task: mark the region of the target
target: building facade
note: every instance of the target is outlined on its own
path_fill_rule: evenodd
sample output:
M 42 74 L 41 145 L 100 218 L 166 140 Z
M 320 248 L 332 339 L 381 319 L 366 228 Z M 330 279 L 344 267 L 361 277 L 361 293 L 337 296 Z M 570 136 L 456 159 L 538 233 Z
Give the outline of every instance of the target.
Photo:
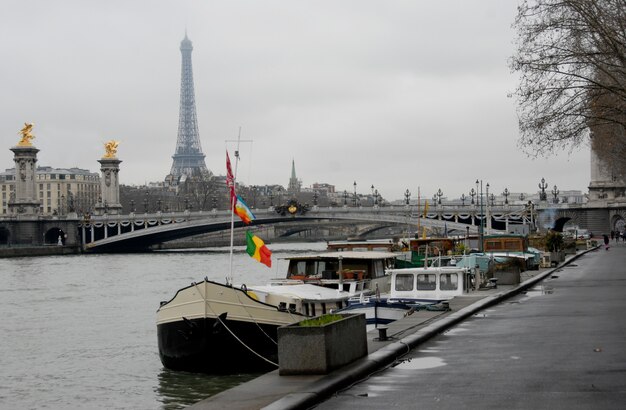
M 93 173 L 87 170 L 77 168 L 59 169 L 47 166 L 37 167 L 36 174 L 36 187 L 40 208 L 40 215 L 62 215 L 71 212 L 76 212 L 80 214 L 91 212 L 98 201 L 100 194 L 100 178 L 98 173 Z M 0 214 L 5 215 L 9 214 L 8 204 L 12 196 L 15 196 L 15 167 L 0 173 L 0 194 L 2 198 L 2 206 Z

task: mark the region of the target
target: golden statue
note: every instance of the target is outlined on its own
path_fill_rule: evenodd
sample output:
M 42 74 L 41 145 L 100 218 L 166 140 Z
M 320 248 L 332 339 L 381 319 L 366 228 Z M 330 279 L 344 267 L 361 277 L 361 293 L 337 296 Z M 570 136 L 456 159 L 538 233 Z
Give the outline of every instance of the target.
M 34 125 L 33 123 L 24 123 L 24 127 L 17 133 L 21 134 L 21 138 L 17 145 L 20 146 L 32 146 L 32 139 L 36 137 L 31 133 L 31 132 Z
M 116 158 L 117 148 L 119 144 L 119 141 L 111 140 L 104 144 L 105 150 L 106 152 L 103 158 Z

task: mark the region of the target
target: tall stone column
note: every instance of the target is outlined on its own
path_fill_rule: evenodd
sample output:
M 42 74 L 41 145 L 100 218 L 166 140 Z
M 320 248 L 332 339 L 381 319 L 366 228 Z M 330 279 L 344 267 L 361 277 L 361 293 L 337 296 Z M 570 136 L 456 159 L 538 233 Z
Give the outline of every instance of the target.
M 10 214 L 17 214 L 34 215 L 39 213 L 40 209 L 40 203 L 37 197 L 36 180 L 36 171 L 37 153 L 40 151 L 32 145 L 31 141 L 34 137 L 30 132 L 32 129 L 32 124 L 25 124 L 25 128 L 21 130 L 22 138 L 17 145 L 11 148 L 14 154 L 15 168 L 16 172 L 15 179 L 15 188 L 14 195 L 9 199 L 8 206 Z
M 110 141 L 105 144 L 106 154 L 98 161 L 101 165 L 101 199 L 95 207 L 97 215 L 109 214 L 116 215 L 121 213 L 122 209 L 120 202 L 119 179 L 119 165 L 122 161 L 116 158 L 117 141 Z

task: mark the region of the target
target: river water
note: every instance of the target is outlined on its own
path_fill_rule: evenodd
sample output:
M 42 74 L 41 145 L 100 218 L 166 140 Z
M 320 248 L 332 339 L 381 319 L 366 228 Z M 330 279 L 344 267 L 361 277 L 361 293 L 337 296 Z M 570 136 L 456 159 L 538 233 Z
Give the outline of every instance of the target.
M 171 299 L 179 288 L 204 278 L 223 282 L 229 271 L 229 251 L 223 247 L 208 250 L 123 254 L 63 256 L 0 259 L 0 301 L 1 305 L 0 340 L 0 408 L 23 409 L 39 408 L 64 409 L 104 408 L 111 409 L 174 409 L 181 408 L 252 378 L 257 375 L 213 376 L 165 370 L 159 360 L 156 334 L 155 313 L 160 301 Z M 237 248 L 232 262 L 234 283 L 263 283 L 274 277 L 284 277 L 287 263 L 279 259 L 290 254 L 324 249 L 325 244 L 271 244 L 273 265 L 271 269 L 250 258 L 242 248 Z

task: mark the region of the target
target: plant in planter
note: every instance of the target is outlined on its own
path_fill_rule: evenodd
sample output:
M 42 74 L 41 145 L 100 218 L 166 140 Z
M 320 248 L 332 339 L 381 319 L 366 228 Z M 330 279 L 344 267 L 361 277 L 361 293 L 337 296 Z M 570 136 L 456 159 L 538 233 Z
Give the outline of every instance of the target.
M 278 349 L 279 375 L 314 374 L 324 374 L 367 355 L 366 323 L 364 314 L 331 314 L 318 317 L 278 328 Z

